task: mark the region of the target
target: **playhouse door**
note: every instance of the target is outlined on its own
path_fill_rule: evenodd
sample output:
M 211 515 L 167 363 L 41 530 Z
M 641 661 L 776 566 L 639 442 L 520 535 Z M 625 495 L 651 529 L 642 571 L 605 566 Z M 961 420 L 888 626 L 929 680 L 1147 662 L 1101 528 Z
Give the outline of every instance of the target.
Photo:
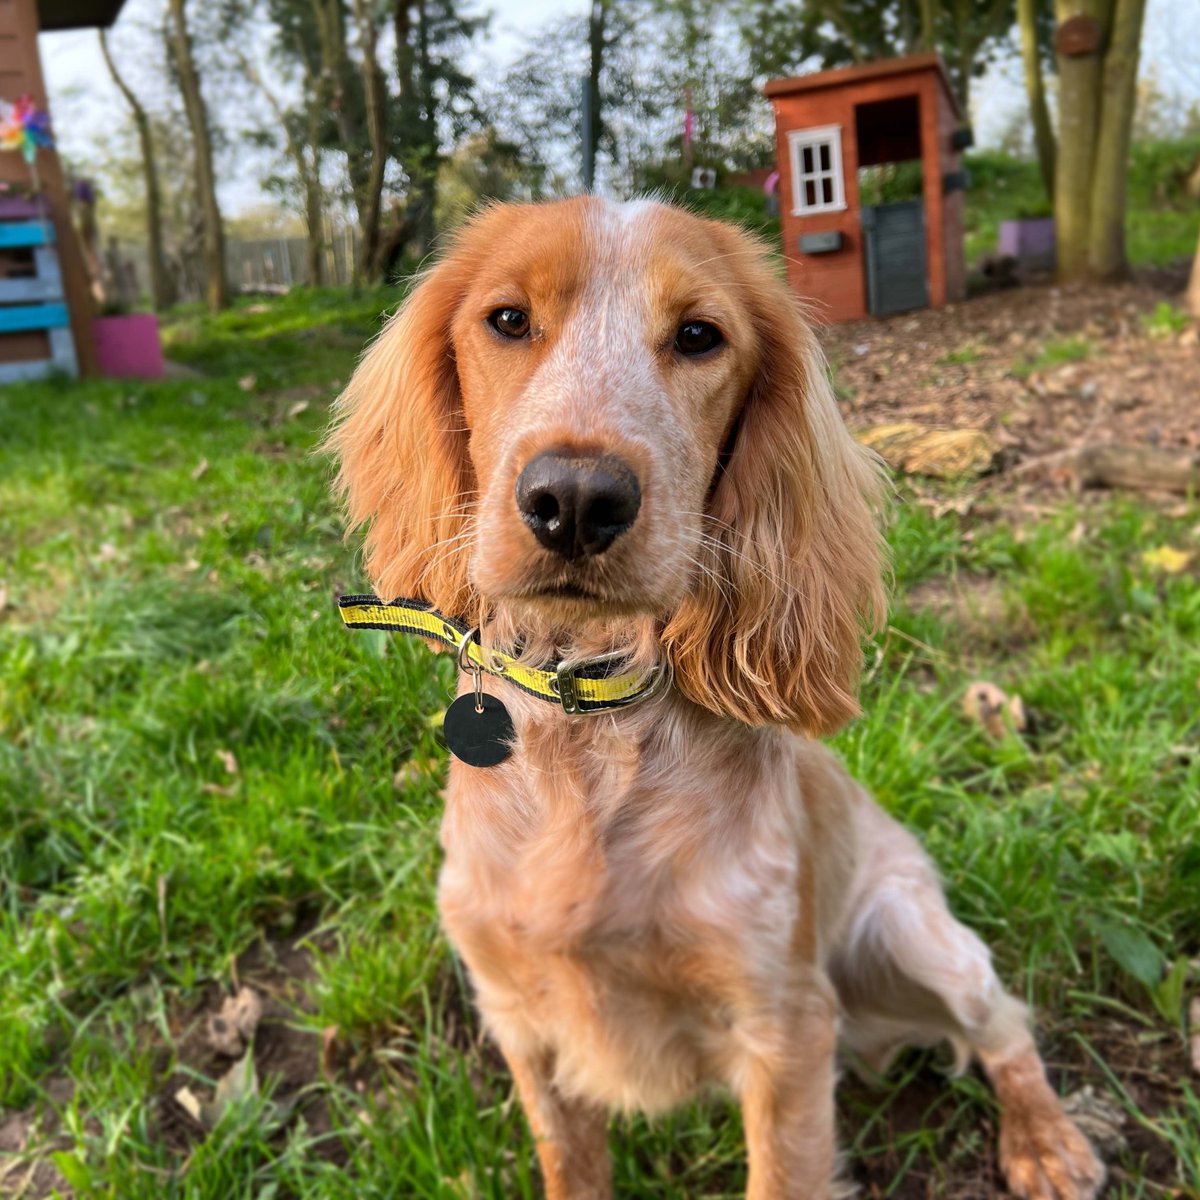
M 923 201 L 916 199 L 873 206 L 863 206 L 862 211 L 869 311 L 875 316 L 928 306 L 928 292 Z

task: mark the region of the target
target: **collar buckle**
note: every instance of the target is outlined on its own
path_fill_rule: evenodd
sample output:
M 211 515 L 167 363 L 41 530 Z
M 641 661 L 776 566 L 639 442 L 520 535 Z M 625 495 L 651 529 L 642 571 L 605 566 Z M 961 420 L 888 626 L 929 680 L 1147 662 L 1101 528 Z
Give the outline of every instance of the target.
M 579 715 L 583 710 L 579 707 L 579 703 L 576 673 L 578 666 L 568 666 L 560 662 L 556 667 L 553 688 L 564 712 L 570 715 Z
M 669 673 L 664 664 L 659 664 L 651 668 L 646 677 L 647 682 L 624 698 L 608 700 L 593 707 L 585 708 L 581 705 L 578 686 L 578 672 L 604 662 L 623 657 L 624 651 L 614 651 L 571 665 L 559 662 L 554 669 L 554 674 L 549 686 L 558 699 L 563 711 L 569 715 L 582 716 L 594 715 L 635 705 L 658 694 L 668 681 Z

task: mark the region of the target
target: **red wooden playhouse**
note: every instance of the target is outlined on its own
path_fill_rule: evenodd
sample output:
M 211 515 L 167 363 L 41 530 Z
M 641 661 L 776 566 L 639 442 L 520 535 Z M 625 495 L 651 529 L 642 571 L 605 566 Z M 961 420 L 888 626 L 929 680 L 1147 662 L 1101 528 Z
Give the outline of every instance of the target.
M 782 231 L 790 281 L 797 292 L 814 302 L 814 316 L 831 322 L 948 303 L 965 296 L 963 212 L 966 177 L 960 166 L 960 151 L 970 144 L 970 134 L 939 54 L 927 53 L 768 82 L 765 89 L 775 111 Z M 863 204 L 859 176 L 864 168 L 913 161 L 921 163 L 920 197 L 883 203 Z

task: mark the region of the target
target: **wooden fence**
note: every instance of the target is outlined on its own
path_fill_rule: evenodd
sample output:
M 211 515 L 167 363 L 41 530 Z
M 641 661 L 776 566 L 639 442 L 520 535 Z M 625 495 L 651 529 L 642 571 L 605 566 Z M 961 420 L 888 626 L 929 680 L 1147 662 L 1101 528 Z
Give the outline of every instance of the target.
M 231 290 L 243 293 L 279 293 L 308 284 L 306 241 L 303 237 L 290 238 L 226 239 L 226 268 Z M 144 301 L 149 292 L 149 261 L 145 246 L 111 239 L 105 251 L 105 271 L 110 292 L 121 305 L 134 306 Z M 357 231 L 351 227 L 329 230 L 322 252 L 324 283 L 331 286 L 345 286 L 351 284 L 358 245 Z M 199 301 L 204 297 L 202 260 L 198 252 L 172 255 L 168 265 L 174 276 L 179 302 Z

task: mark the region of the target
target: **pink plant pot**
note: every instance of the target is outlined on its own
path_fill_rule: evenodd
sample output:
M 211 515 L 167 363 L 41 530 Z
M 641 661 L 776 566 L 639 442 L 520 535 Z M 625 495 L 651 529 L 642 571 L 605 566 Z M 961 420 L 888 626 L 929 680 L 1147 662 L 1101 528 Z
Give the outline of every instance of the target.
M 94 318 L 93 323 L 93 339 L 100 373 L 105 377 L 155 379 L 163 377 L 165 370 L 157 317 L 152 314 L 131 314 Z

